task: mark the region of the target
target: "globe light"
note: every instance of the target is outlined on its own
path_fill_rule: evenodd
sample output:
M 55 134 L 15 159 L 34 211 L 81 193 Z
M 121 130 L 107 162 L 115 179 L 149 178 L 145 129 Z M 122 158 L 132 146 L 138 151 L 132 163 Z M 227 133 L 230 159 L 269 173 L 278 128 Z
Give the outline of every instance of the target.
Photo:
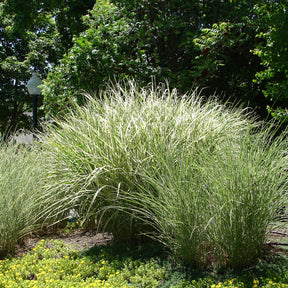
M 27 83 L 27 88 L 29 93 L 32 97 L 33 109 L 33 129 L 36 129 L 37 127 L 37 99 L 38 97 L 41 93 L 41 88 L 37 87 L 41 84 L 42 84 L 42 80 L 39 77 L 36 72 L 33 72 L 32 76 L 28 82 Z

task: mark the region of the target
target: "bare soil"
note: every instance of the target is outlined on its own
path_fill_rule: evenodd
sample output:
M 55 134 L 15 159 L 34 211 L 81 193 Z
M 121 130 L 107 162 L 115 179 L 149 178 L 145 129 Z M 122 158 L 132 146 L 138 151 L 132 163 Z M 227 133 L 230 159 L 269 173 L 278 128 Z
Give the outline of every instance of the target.
M 20 257 L 22 256 L 34 248 L 40 240 L 45 239 L 49 239 L 60 240 L 64 241 L 67 245 L 71 245 L 77 250 L 81 250 L 85 249 L 90 248 L 96 245 L 104 245 L 112 241 L 112 236 L 107 233 L 97 233 L 94 231 L 89 231 L 80 228 L 72 230 L 68 233 L 64 230 L 61 230 L 50 232 L 44 235 L 31 234 L 24 238 L 21 244 L 17 245 L 15 252 L 15 257 Z
M 49 239 L 60 240 L 64 241 L 66 245 L 70 245 L 77 250 L 81 250 L 91 248 L 96 245 L 105 245 L 112 242 L 112 236 L 107 233 L 96 233 L 95 230 L 90 230 L 79 228 L 78 229 L 74 229 L 67 233 L 65 229 L 59 229 L 51 231 L 41 235 L 36 233 L 28 235 L 26 238 L 24 238 L 21 244 L 17 245 L 15 252 L 15 257 L 21 257 L 35 247 L 40 240 L 45 239 Z M 279 230 L 273 231 L 267 235 L 267 241 L 264 249 L 268 251 L 268 253 L 273 253 L 279 254 L 284 253 L 288 256 L 288 229 L 283 229 Z

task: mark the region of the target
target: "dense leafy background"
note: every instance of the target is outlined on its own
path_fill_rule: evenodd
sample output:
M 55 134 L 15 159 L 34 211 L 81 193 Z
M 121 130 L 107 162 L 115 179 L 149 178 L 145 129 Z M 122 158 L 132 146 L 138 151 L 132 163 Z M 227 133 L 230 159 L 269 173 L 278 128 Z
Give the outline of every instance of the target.
M 59 116 L 65 113 L 71 102 L 81 103 L 83 99 L 81 95 L 82 90 L 97 91 L 103 88 L 108 80 L 120 80 L 133 77 L 142 85 L 154 78 L 157 82 L 168 80 L 171 86 L 184 92 L 196 86 L 203 88 L 206 95 L 210 95 L 216 92 L 224 100 L 240 102 L 253 107 L 262 117 L 267 118 L 267 107 L 273 117 L 286 120 L 288 59 L 287 48 L 287 10 L 285 1 L 252 0 L 230 1 L 213 0 L 209 1 L 149 0 L 111 0 L 59 1 L 51 0 L 43 2 L 38 0 L 25 2 L 18 0 L 4 0 L 0 5 L 1 40 L 0 51 L 0 94 L 0 132 L 11 131 L 17 127 L 31 126 L 31 119 L 22 112 L 31 109 L 31 100 L 27 94 L 25 84 L 31 73 L 31 69 L 36 69 L 44 80 L 43 93 L 44 101 L 41 107 L 42 116 Z
M 31 99 L 28 94 L 26 87 L 26 82 L 31 76 L 31 70 L 36 70 L 44 79 L 50 70 L 54 68 L 72 44 L 72 35 L 76 34 L 84 29 L 82 22 L 78 20 L 94 5 L 94 1 L 41 1 L 19 1 L 5 0 L 0 3 L 0 115 L 0 133 L 6 137 L 18 128 L 31 128 L 32 124 L 31 118 L 24 113 L 31 110 Z M 44 114 L 43 110 L 40 116 Z
M 278 0 L 277 3 L 273 2 L 255 6 L 255 11 L 259 17 L 258 21 L 261 28 L 257 36 L 260 39 L 262 39 L 261 44 L 257 46 L 254 52 L 262 60 L 262 64 L 265 69 L 262 71 L 256 71 L 256 83 L 265 83 L 263 92 L 264 96 L 272 102 L 273 106 L 268 108 L 274 118 L 286 121 L 288 121 L 287 108 L 288 72 L 288 22 L 287 5 Z

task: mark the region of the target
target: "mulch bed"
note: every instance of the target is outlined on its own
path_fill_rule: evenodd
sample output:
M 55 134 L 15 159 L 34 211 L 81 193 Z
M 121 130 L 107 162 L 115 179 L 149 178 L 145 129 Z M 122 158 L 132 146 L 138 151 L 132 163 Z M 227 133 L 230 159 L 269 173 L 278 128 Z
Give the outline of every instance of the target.
M 15 257 L 21 257 L 35 247 L 41 239 L 46 239 L 63 240 L 67 245 L 71 245 L 77 250 L 81 250 L 91 248 L 96 245 L 104 245 L 112 242 L 112 236 L 107 233 L 96 233 L 95 230 L 90 230 L 79 228 L 72 230 L 68 233 L 63 229 L 48 231 L 44 234 L 39 234 L 35 233 L 28 235 L 23 239 L 22 243 L 17 245 L 15 252 Z M 278 254 L 284 253 L 288 256 L 288 230 L 275 230 L 268 234 L 268 238 L 267 242 L 265 246 L 265 250 Z
M 20 257 L 22 256 L 34 248 L 41 239 L 56 240 L 60 240 L 64 241 L 67 245 L 71 245 L 77 250 L 81 250 L 85 249 L 90 248 L 96 245 L 101 245 L 109 243 L 112 241 L 112 236 L 107 233 L 97 233 L 94 231 L 88 231 L 84 229 L 78 228 L 73 230 L 68 233 L 63 230 L 49 232 L 43 235 L 35 234 L 31 234 L 24 238 L 21 244 L 18 245 L 17 244 L 14 257 Z

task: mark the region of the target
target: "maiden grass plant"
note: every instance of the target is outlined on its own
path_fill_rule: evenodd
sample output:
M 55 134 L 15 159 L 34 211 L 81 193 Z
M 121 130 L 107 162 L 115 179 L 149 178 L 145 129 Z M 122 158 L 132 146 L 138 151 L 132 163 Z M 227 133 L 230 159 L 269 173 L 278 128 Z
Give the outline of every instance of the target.
M 212 203 L 217 203 L 217 206 L 213 209 L 215 213 L 209 231 L 209 235 L 213 240 L 215 252 L 219 261 L 222 266 L 227 265 L 239 268 L 249 265 L 255 258 L 261 254 L 268 226 L 272 221 L 276 210 L 286 204 L 287 206 L 287 154 L 286 156 L 287 144 L 286 136 L 284 133 L 278 137 L 272 138 L 273 134 L 271 130 L 271 126 L 265 125 L 252 134 L 248 134 L 238 142 L 239 146 L 231 150 L 228 142 L 224 153 L 208 158 L 209 162 L 213 161 L 211 166 L 207 166 L 205 170 L 205 175 L 210 188 L 213 193 L 211 196 Z
M 157 176 L 147 174 L 146 182 L 151 184 L 157 191 L 157 197 L 146 190 L 146 193 L 124 194 L 125 199 L 139 207 L 139 217 L 155 228 L 154 237 L 170 248 L 175 257 L 190 265 L 202 268 L 209 266 L 241 268 L 246 267 L 252 263 L 261 255 L 268 226 L 272 219 L 278 207 L 287 204 L 287 176 L 285 171 L 287 163 L 285 134 L 271 139 L 271 127 L 258 127 L 253 134 L 248 131 L 236 142 L 228 140 L 216 149 L 210 152 L 207 146 L 197 157 L 197 163 L 195 163 L 194 155 L 185 155 L 185 160 L 179 161 L 179 164 L 169 167 L 161 181 Z
M 33 146 L 26 147 L 9 142 L 8 144 L 2 143 L 0 147 L 0 234 L 0 254 L 2 257 L 13 251 L 16 245 L 23 236 L 38 223 L 37 215 L 40 215 L 43 203 L 39 202 L 42 191 L 40 188 L 43 177 L 43 159 L 38 149 Z
M 286 177 L 285 172 L 287 160 L 285 153 L 287 144 L 284 134 L 273 140 L 272 127 L 263 127 L 252 119 L 245 111 L 221 105 L 214 99 L 203 102 L 196 92 L 186 95 L 178 95 L 176 90 L 171 91 L 163 86 L 140 89 L 131 81 L 128 86 L 115 86 L 103 92 L 99 100 L 87 95 L 87 105 L 83 107 L 76 107 L 65 120 L 47 128 L 42 140 L 47 162 L 49 158 L 47 194 L 56 204 L 46 209 L 49 216 L 66 214 L 70 208 L 76 208 L 81 215 L 89 219 L 93 217 L 119 240 L 130 240 L 137 234 L 145 234 L 158 240 L 170 248 L 175 257 L 190 265 L 202 268 L 212 265 L 239 267 L 248 265 L 260 254 L 264 241 L 267 227 L 277 209 L 286 197 Z
M 120 191 L 127 191 L 135 192 L 139 186 L 146 185 L 141 174 L 144 170 L 148 175 L 158 173 L 159 178 L 170 167 L 165 164 L 172 159 L 170 165 L 179 161 L 178 157 L 186 151 L 193 151 L 195 158 L 204 143 L 211 143 L 211 149 L 224 139 L 223 135 L 245 129 L 246 119 L 236 110 L 232 113 L 214 101 L 202 105 L 201 100 L 196 94 L 180 97 L 175 90 L 171 92 L 163 86 L 155 88 L 139 89 L 130 81 L 130 87 L 126 88 L 121 86 L 113 87 L 103 92 L 99 101 L 87 95 L 88 104 L 83 108 L 77 106 L 64 122 L 59 122 L 48 129 L 43 136 L 43 145 L 47 153 L 47 160 L 51 159 L 52 165 L 47 172 L 50 182 L 47 188 L 47 195 L 55 198 L 55 209 L 48 209 L 49 215 L 65 213 L 72 207 L 78 207 L 80 214 L 88 216 L 98 214 L 97 218 L 101 220 L 119 241 L 133 236 L 136 223 L 129 215 L 118 210 L 112 212 L 104 207 L 119 206 L 121 198 Z M 104 210 L 108 211 L 103 215 L 99 213 Z

